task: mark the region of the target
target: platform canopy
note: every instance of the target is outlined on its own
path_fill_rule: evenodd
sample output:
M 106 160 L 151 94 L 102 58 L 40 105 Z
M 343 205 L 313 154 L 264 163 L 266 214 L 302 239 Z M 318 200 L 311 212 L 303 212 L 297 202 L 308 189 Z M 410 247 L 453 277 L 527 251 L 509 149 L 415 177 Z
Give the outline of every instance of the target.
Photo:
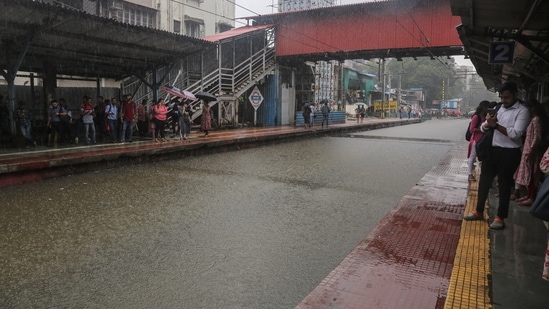
M 122 23 L 112 19 L 95 16 L 84 12 L 30 0 L 0 0 L 0 68 L 4 71 L 15 68 L 19 71 L 36 72 L 44 72 L 45 67 L 51 73 L 95 78 L 99 77 L 121 79 L 128 76 L 141 75 L 148 71 L 173 64 L 187 56 L 217 46 L 213 43 L 199 39 L 150 28 Z
M 503 81 L 514 81 L 522 87 L 527 88 L 534 84 L 545 81 L 549 76 L 549 1 L 539 0 L 526 0 L 522 1 L 508 0 L 477 0 L 473 1 L 450 0 L 453 15 L 461 16 L 462 24 L 457 29 L 466 51 L 475 67 L 489 89 L 497 88 Z M 508 55 L 512 55 L 509 63 L 495 63 L 490 57 L 494 58 L 498 54 L 504 58 Z M 504 54 L 507 49 L 503 42 L 508 42 L 510 47 L 514 47 L 513 54 Z

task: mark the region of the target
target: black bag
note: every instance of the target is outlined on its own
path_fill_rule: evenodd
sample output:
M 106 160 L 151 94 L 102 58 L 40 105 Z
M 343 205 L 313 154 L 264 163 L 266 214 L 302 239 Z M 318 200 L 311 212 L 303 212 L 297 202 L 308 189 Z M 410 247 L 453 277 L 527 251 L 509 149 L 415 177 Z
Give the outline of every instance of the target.
M 490 128 L 485 132 L 483 137 L 475 144 L 475 148 L 478 159 L 480 161 L 484 160 L 492 149 L 493 148 L 492 144 L 494 132 L 494 128 Z M 495 109 L 495 113 L 496 115 L 502 105 L 502 103 L 498 103 Z
M 546 178 L 542 184 L 534 202 L 530 208 L 529 213 L 535 217 L 545 221 L 549 221 L 549 178 Z
M 485 132 L 482 138 L 475 144 L 475 148 L 477 156 L 479 161 L 483 161 L 487 156 L 488 154 L 492 149 L 492 142 L 493 138 L 494 130 L 495 129 L 491 128 L 489 130 Z
M 467 127 L 466 133 L 465 136 L 466 141 L 470 141 L 470 140 L 472 136 L 472 132 L 470 130 L 470 126 L 472 121 L 470 121 Z M 477 128 L 479 127 L 481 123 L 480 122 L 479 116 L 477 116 Z M 472 119 L 475 115 L 474 115 L 470 118 Z

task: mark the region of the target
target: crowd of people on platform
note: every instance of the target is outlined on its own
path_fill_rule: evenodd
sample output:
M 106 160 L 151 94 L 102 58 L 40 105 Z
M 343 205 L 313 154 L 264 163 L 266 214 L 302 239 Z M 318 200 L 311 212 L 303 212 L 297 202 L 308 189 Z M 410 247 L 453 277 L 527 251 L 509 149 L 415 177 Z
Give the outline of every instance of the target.
M 321 111 L 322 117 L 321 128 L 324 128 L 325 123 L 327 129 L 329 126 L 329 116 L 332 110 L 330 106 L 328 101 L 324 101 L 320 103 L 316 103 L 306 104 L 303 107 L 302 114 L 304 121 L 304 128 L 313 128 L 316 116 L 314 112 Z
M 154 142 L 167 142 L 166 130 L 171 129 L 172 137 L 182 141 L 187 139 L 191 131 L 193 111 L 189 100 L 173 99 L 167 105 L 164 99 L 153 101 L 149 107 L 147 100 L 143 100 L 140 105 L 134 101 L 132 95 L 123 95 L 119 105 L 117 98 L 105 99 L 100 95 L 95 103 L 89 96 L 84 96 L 77 110 L 72 110 L 63 98 L 50 100 L 47 111 L 47 115 L 45 144 L 50 147 L 56 145 L 60 146 L 83 143 L 87 145 L 99 142 L 108 143 L 133 143 L 134 135 L 140 139 L 151 136 Z M 33 133 L 31 112 L 23 101 L 19 101 L 14 112 L 13 118 L 19 131 L 26 141 L 26 148 L 37 147 L 36 133 Z M 5 139 L 12 136 L 10 125 L 10 113 L 4 100 L 0 97 L 0 135 L 3 144 Z M 201 119 L 201 129 L 207 137 L 211 128 L 213 115 L 209 105 L 203 103 L 203 113 Z
M 478 194 L 475 209 L 464 216 L 464 220 L 484 220 L 485 205 L 493 180 L 497 178 L 498 193 L 496 194 L 499 199 L 497 211 L 490 225 L 491 229 L 500 230 L 505 228 L 505 221 L 508 217 L 510 201 L 514 200 L 519 206 L 530 207 L 535 200 L 541 184 L 549 174 L 549 101 L 542 103 L 535 99 L 521 100 L 518 96 L 518 86 L 511 82 L 506 82 L 500 87 L 499 92 L 501 103 L 481 101 L 474 114 L 469 125 L 469 131 L 471 135 L 468 153 L 468 163 L 469 181 L 477 181 L 474 172 L 474 165 L 477 158 L 477 146 L 488 133 L 493 133 L 491 147 L 482 160 L 480 168 L 480 176 L 478 184 Z M 543 278 L 549 281 L 549 263 L 545 263 L 544 267 Z M 549 241 L 547 254 L 549 259 Z
M 474 174 L 474 165 L 477 159 L 476 146 L 487 131 L 492 129 L 494 133 L 492 142 L 493 148 L 482 162 L 479 184 L 479 195 L 477 203 L 477 209 L 467 216 L 466 219 L 477 219 L 481 218 L 488 192 L 493 179 L 497 177 L 499 188 L 499 200 L 498 214 L 494 219 L 491 228 L 496 229 L 504 229 L 504 220 L 508 215 L 509 201 L 514 200 L 521 206 L 530 206 L 535 198 L 540 184 L 544 177 L 540 167 L 542 157 L 549 147 L 549 102 L 541 103 L 535 99 L 523 101 L 519 99 L 517 86 L 513 83 L 504 83 L 499 91 L 501 103 L 481 101 L 471 119 L 469 130 L 471 134 L 468 152 L 468 172 L 470 181 L 476 181 Z
M 136 123 L 138 115 L 138 106 L 133 100 L 131 95 L 124 95 L 119 106 L 117 98 L 105 99 L 100 95 L 95 105 L 91 97 L 85 96 L 84 95 L 75 116 L 63 98 L 51 100 L 48 110 L 48 115 L 47 126 L 49 134 L 47 134 L 47 145 L 51 147 L 56 143 L 61 146 L 73 143 L 77 145 L 80 141 L 87 145 L 99 142 L 124 143 L 133 141 L 134 124 Z

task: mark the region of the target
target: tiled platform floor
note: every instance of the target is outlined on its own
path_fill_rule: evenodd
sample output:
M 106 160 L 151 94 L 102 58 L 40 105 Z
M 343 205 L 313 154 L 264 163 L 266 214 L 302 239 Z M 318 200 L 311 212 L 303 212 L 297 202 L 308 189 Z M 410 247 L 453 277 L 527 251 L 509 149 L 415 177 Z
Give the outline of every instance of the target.
M 468 183 L 465 156 L 467 143 L 458 145 L 425 176 L 419 184 L 414 187 L 376 227 L 296 308 L 300 309 L 345 308 L 369 308 L 460 309 L 483 308 L 536 309 L 549 308 L 549 283 L 541 278 L 547 235 L 547 231 L 541 221 L 529 215 L 526 208 L 518 206 L 512 201 L 510 215 L 503 231 L 489 231 L 488 220 L 468 222 L 462 220 L 464 214 L 475 206 L 477 194 L 477 182 Z M 492 192 L 486 214 L 495 212 L 497 201 Z

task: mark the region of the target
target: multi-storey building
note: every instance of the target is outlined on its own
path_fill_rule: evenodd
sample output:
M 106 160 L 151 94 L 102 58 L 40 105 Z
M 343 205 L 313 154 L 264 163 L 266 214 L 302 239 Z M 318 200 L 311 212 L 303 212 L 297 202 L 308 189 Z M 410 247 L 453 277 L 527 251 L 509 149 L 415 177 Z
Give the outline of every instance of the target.
M 337 0 L 278 0 L 278 8 L 279 12 L 284 12 L 301 10 L 317 8 L 324 7 L 332 6 L 337 4 Z
M 158 29 L 198 38 L 226 31 L 234 28 L 235 6 L 233 2 L 225 0 L 103 0 L 42 0 L 50 3 L 85 11 L 92 14 L 110 18 L 126 23 Z

